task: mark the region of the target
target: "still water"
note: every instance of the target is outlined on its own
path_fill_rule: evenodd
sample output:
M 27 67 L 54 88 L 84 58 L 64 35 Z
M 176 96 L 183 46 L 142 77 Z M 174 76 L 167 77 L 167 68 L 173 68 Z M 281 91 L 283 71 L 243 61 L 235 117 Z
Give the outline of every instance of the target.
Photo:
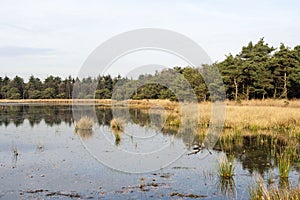
M 70 199 L 74 198 L 89 199 L 189 199 L 197 198 L 204 199 L 249 199 L 251 188 L 260 175 L 266 181 L 272 179 L 277 184 L 283 184 L 278 175 L 278 168 L 274 151 L 277 151 L 267 138 L 244 138 L 241 145 L 232 145 L 228 148 L 219 143 L 211 150 L 204 149 L 197 154 L 187 155 L 191 151 L 194 144 L 200 142 L 198 137 L 189 132 L 181 133 L 153 125 L 151 117 L 147 112 L 139 109 L 129 109 L 130 119 L 124 126 L 124 132 L 120 133 L 121 141 L 116 143 L 114 131 L 110 129 L 110 122 L 114 115 L 110 108 L 100 107 L 96 108 L 97 123 L 92 132 L 75 132 L 72 106 L 60 105 L 34 105 L 6 104 L 0 106 L 0 199 Z M 234 155 L 235 176 L 230 180 L 223 180 L 218 177 L 217 168 L 219 159 L 229 154 Z M 299 170 L 294 162 L 288 180 L 284 185 L 294 186 L 299 184 Z M 122 107 L 118 112 L 122 113 Z

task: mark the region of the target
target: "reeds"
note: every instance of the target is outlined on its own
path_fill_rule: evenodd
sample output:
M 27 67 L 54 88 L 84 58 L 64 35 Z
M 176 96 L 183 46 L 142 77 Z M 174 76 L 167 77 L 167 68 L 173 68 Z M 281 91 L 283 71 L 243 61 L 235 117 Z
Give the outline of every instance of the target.
M 233 133 L 237 132 L 241 135 L 253 135 L 262 134 L 276 136 L 282 136 L 287 139 L 290 137 L 296 137 L 300 143 L 300 101 L 289 101 L 288 106 L 282 100 L 270 100 L 260 101 L 256 100 L 254 101 L 242 101 L 242 103 L 237 105 L 237 103 L 227 102 L 226 111 L 226 116 L 224 124 L 224 130 L 229 130 Z M 162 103 L 162 107 L 166 110 L 166 119 L 165 128 L 170 128 L 174 129 L 185 126 L 189 126 L 190 118 L 195 122 L 195 116 L 183 118 L 183 115 L 187 115 L 187 113 L 181 113 L 189 109 L 182 109 L 184 106 L 191 107 L 190 105 L 183 105 L 183 107 L 179 104 L 168 107 L 166 103 Z M 198 104 L 199 112 L 200 114 L 197 119 L 198 128 L 206 128 L 210 126 L 212 105 L 210 102 L 203 102 Z M 194 108 L 190 113 L 197 113 Z M 151 105 L 155 102 L 150 101 L 149 105 Z M 156 103 L 160 103 L 158 100 Z M 181 119 L 187 119 L 185 121 Z
M 232 156 L 231 154 L 228 158 L 226 157 L 221 158 L 221 160 L 219 160 L 218 167 L 218 174 L 220 178 L 229 179 L 230 179 L 234 176 L 234 172 L 235 168 L 233 164 L 234 158 L 233 154 Z
M 125 123 L 123 119 L 119 118 L 113 118 L 110 122 L 111 128 L 115 131 L 123 132 L 124 130 L 124 123 Z
M 250 199 L 253 200 L 300 200 L 300 186 L 298 185 L 297 187 L 293 188 L 286 187 L 282 188 L 280 188 L 277 186 L 271 186 L 268 188 L 264 183 L 262 179 L 261 177 L 259 181 L 257 181 L 256 186 L 252 186 L 250 190 Z
M 93 135 L 93 130 L 82 130 L 80 129 L 74 132 L 77 134 L 84 140 L 91 138 Z
M 77 123 L 75 120 L 75 131 L 77 132 L 79 130 L 92 130 L 94 122 L 93 123 L 93 119 L 87 116 L 83 116 Z
M 290 170 L 291 164 L 290 156 L 289 153 L 285 152 L 281 154 L 278 157 L 278 162 L 279 176 L 282 178 L 288 178 Z
M 121 141 L 121 137 L 119 132 L 116 132 L 114 133 L 115 137 L 115 145 L 118 146 L 119 145 Z
M 118 146 L 120 144 L 121 140 L 121 134 L 124 130 L 124 125 L 125 121 L 123 119 L 119 118 L 113 118 L 110 122 L 111 128 L 113 133 L 115 137 L 115 145 Z

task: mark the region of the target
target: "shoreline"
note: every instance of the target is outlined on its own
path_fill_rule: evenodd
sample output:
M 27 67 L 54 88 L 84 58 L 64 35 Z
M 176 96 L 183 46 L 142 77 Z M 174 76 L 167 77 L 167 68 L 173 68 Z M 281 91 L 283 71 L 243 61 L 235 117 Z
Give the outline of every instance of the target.
M 108 107 L 115 106 L 119 106 L 121 107 L 126 106 L 127 103 L 129 107 L 136 108 L 148 108 L 159 105 L 166 108 L 167 109 L 173 109 L 179 105 L 178 102 L 173 102 L 169 100 L 160 100 L 154 99 L 146 100 L 148 99 L 142 100 L 131 100 L 115 101 L 111 99 L 12 99 L 14 100 L 6 99 L 0 99 L 0 105 L 19 105 L 26 104 L 31 105 L 29 104 L 36 105 L 38 104 L 43 105 L 91 105 Z
M 173 107 L 179 106 L 179 103 L 165 99 L 154 99 L 132 100 L 133 99 L 120 101 L 115 101 L 111 99 L 0 99 L 0 104 L 43 104 L 69 105 L 74 103 L 77 104 L 94 104 L 97 106 L 112 106 L 113 102 L 116 105 L 122 105 L 127 104 L 130 106 L 139 107 L 143 107 L 147 108 L 156 105 L 160 105 L 164 107 L 171 108 L 175 108 Z M 245 106 L 280 107 L 287 107 L 300 108 L 300 99 L 291 100 L 279 99 L 267 99 L 263 100 L 243 100 L 239 102 L 235 102 L 234 100 L 226 100 L 226 106 Z M 212 104 L 208 101 L 203 102 L 199 102 L 198 105 Z

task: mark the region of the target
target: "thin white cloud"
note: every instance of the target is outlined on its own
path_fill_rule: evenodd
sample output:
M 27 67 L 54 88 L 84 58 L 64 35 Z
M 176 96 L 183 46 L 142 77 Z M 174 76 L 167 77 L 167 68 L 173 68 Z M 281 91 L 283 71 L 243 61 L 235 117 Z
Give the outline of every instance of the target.
M 0 47 L 0 57 L 11 57 L 33 55 L 46 55 L 52 54 L 56 51 L 54 49 L 46 48 L 37 48 L 29 47 L 11 46 L 6 46 L 4 47 Z

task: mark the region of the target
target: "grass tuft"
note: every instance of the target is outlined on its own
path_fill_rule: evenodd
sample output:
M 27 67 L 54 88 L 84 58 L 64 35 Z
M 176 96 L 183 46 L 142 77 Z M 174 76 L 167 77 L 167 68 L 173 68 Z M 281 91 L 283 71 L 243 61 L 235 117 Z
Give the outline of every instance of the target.
M 124 131 L 124 120 L 119 118 L 113 118 L 110 122 L 111 128 L 115 131 L 120 131 L 120 132 Z
M 279 176 L 282 178 L 288 178 L 290 170 L 291 164 L 290 156 L 286 151 L 284 152 L 278 156 L 278 160 Z
M 260 178 L 260 179 L 256 184 L 256 186 L 251 187 L 250 194 L 250 199 L 253 200 L 300 200 L 300 187 L 290 188 L 289 187 L 279 188 L 278 186 L 274 187 L 270 187 L 268 188 L 264 183 L 262 178 Z
M 119 145 L 121 141 L 121 137 L 119 132 L 116 132 L 114 133 L 115 137 L 115 145 L 118 146 Z
M 92 130 L 93 126 L 93 122 L 92 118 L 85 116 L 83 117 L 77 122 L 75 122 L 75 131 L 82 130 Z
M 233 177 L 235 168 L 233 164 L 234 158 L 233 154 L 228 157 L 230 158 L 224 157 L 219 161 L 218 169 L 218 173 L 219 177 L 226 179 L 231 179 Z

